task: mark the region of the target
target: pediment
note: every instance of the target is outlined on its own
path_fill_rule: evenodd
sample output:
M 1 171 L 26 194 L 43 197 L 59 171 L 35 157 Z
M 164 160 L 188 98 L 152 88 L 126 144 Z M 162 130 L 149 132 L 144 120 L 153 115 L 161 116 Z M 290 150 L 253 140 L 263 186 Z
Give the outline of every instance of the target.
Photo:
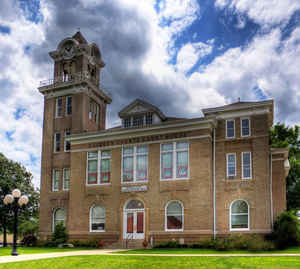
M 151 110 L 148 108 L 140 104 L 137 104 L 137 105 L 127 111 L 126 114 L 133 114 L 143 112 L 153 112 L 153 110 Z

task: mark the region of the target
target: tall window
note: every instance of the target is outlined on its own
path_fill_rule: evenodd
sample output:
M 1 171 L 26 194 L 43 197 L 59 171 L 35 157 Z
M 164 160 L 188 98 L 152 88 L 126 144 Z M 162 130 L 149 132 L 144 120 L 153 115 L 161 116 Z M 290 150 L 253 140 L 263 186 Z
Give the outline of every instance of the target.
M 183 229 L 184 211 L 182 203 L 178 201 L 172 201 L 168 203 L 165 210 L 165 229 L 168 231 L 182 231 Z
M 65 140 L 65 150 L 66 152 L 70 151 L 70 141 Z M 70 136 L 70 129 L 67 129 L 65 132 L 65 138 L 69 136 Z
M 236 154 L 234 153 L 228 153 L 227 155 L 226 153 L 227 165 L 227 176 L 228 178 L 233 177 L 237 176 L 236 175 Z
M 233 230 L 249 230 L 249 206 L 247 202 L 243 200 L 237 200 L 233 202 L 230 207 L 230 229 Z
M 134 116 L 133 119 L 133 127 L 142 126 L 143 126 L 144 115 L 136 115 L 138 116 Z
M 70 184 L 70 169 L 68 168 L 64 168 L 63 171 L 63 189 L 65 190 L 69 190 Z
M 100 151 L 88 152 L 87 169 L 87 184 L 90 185 L 101 184 L 110 183 L 111 173 L 111 151 L 105 150 L 107 151 Z
M 93 232 L 101 232 L 105 231 L 105 208 L 101 206 L 93 206 L 90 210 L 90 231 Z
M 66 99 L 66 115 L 72 115 L 72 96 L 67 96 Z
M 62 115 L 62 97 L 58 97 L 57 99 L 56 97 L 56 117 L 61 117 Z
M 241 136 L 250 136 L 250 119 L 248 118 L 243 118 L 245 119 L 241 119 Z
M 124 119 L 123 120 L 123 125 L 126 129 L 127 128 L 131 126 L 131 118 L 126 118 Z
M 53 170 L 52 183 L 52 191 L 58 191 L 59 189 L 59 184 L 60 174 L 59 170 L 55 169 Z
M 99 123 L 100 119 L 100 108 L 99 103 L 98 105 L 95 101 L 91 100 L 90 101 L 89 118 L 89 120 L 91 120 L 97 123 Z
M 252 177 L 252 165 L 251 156 L 251 152 L 242 152 L 242 178 L 245 179 L 251 179 Z
M 166 143 L 161 145 L 161 178 L 166 180 L 171 179 L 177 179 L 188 178 L 189 170 L 189 143 L 185 141 L 183 142 L 178 142 Z
M 145 117 L 145 121 L 146 125 L 151 125 L 153 121 L 153 114 L 151 113 L 147 113 Z
M 54 152 L 59 152 L 60 150 L 60 133 L 58 132 L 54 134 Z
M 60 223 L 62 223 L 65 227 L 66 221 L 66 217 L 65 210 L 63 208 L 59 208 L 55 210 L 54 209 L 53 218 L 53 232 L 54 230 L 56 225 Z
M 137 182 L 144 181 L 148 179 L 148 147 L 146 146 L 132 146 L 130 147 L 124 147 L 123 150 L 123 154 L 122 159 L 123 163 L 122 172 L 123 170 L 122 177 L 122 182 L 126 183 L 129 182 Z
M 233 120 L 226 120 L 226 138 L 234 138 L 235 136 L 235 121 Z

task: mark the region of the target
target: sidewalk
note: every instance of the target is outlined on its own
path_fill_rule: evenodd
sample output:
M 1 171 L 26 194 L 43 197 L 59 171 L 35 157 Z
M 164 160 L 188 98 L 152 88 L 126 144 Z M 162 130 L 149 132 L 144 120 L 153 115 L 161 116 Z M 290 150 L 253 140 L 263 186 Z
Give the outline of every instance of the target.
M 112 250 L 85 250 L 81 251 L 59 252 L 55 253 L 33 254 L 25 254 L 18 256 L 0 256 L 0 263 L 4 263 L 24 261 L 43 259 L 50 258 L 54 258 L 71 256 L 94 255 L 100 255 L 123 256 L 160 256 L 173 257 L 171 256 L 178 257 L 236 257 L 300 257 L 300 254 L 293 254 L 289 253 L 283 254 L 139 254 L 115 253 L 113 252 L 127 251 L 123 249 L 116 249 Z

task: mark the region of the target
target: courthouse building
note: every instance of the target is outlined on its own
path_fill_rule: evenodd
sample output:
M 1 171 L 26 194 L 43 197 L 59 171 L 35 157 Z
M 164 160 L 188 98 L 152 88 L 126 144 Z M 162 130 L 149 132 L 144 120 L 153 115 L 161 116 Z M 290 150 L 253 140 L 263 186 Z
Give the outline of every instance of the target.
M 198 118 L 174 118 L 164 114 L 159 108 L 143 100 L 137 99 L 122 109 L 119 113 L 122 125 L 116 128 L 106 129 L 106 109 L 113 99 L 101 86 L 101 70 L 104 66 L 99 48 L 96 44 L 89 44 L 79 31 L 72 37 L 62 40 L 55 51 L 49 53 L 54 62 L 54 75 L 52 80 L 42 82 L 39 90 L 44 96 L 44 111 L 40 214 L 40 234 L 42 238 L 48 238 L 58 222 L 63 222 L 67 228 L 71 239 L 100 239 L 108 245 L 120 243 L 130 239 L 135 242 L 177 240 L 185 243 L 199 240 L 203 237 L 224 236 L 233 233 L 270 233 L 274 219 L 286 208 L 286 195 L 285 178 L 289 170 L 288 153 L 287 149 L 274 149 L 269 146 L 269 128 L 273 125 L 274 105 L 273 100 L 254 102 L 239 102 L 219 107 L 204 109 Z

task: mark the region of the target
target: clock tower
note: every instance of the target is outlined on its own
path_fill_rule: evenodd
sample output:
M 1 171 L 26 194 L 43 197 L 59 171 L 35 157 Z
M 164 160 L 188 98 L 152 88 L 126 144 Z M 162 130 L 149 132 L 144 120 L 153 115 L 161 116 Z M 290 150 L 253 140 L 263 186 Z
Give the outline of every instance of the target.
M 106 107 L 112 100 L 109 94 L 101 87 L 100 78 L 101 69 L 105 66 L 98 46 L 94 43 L 89 44 L 79 31 L 74 36 L 66 38 L 60 42 L 56 50 L 49 53 L 54 62 L 54 71 L 53 78 L 40 83 L 39 91 L 44 95 L 44 111 L 42 152 L 40 218 L 40 233 L 42 237 L 46 237 L 50 235 L 54 226 L 52 222 L 54 210 L 59 209 L 63 209 L 66 217 L 69 205 L 69 196 L 70 184 L 72 184 L 70 172 L 71 156 L 70 151 L 72 150 L 68 140 L 68 136 L 73 134 L 94 131 L 100 131 L 105 129 L 106 111 Z M 61 211 L 56 215 L 62 215 Z M 64 221 L 68 222 L 68 218 Z

